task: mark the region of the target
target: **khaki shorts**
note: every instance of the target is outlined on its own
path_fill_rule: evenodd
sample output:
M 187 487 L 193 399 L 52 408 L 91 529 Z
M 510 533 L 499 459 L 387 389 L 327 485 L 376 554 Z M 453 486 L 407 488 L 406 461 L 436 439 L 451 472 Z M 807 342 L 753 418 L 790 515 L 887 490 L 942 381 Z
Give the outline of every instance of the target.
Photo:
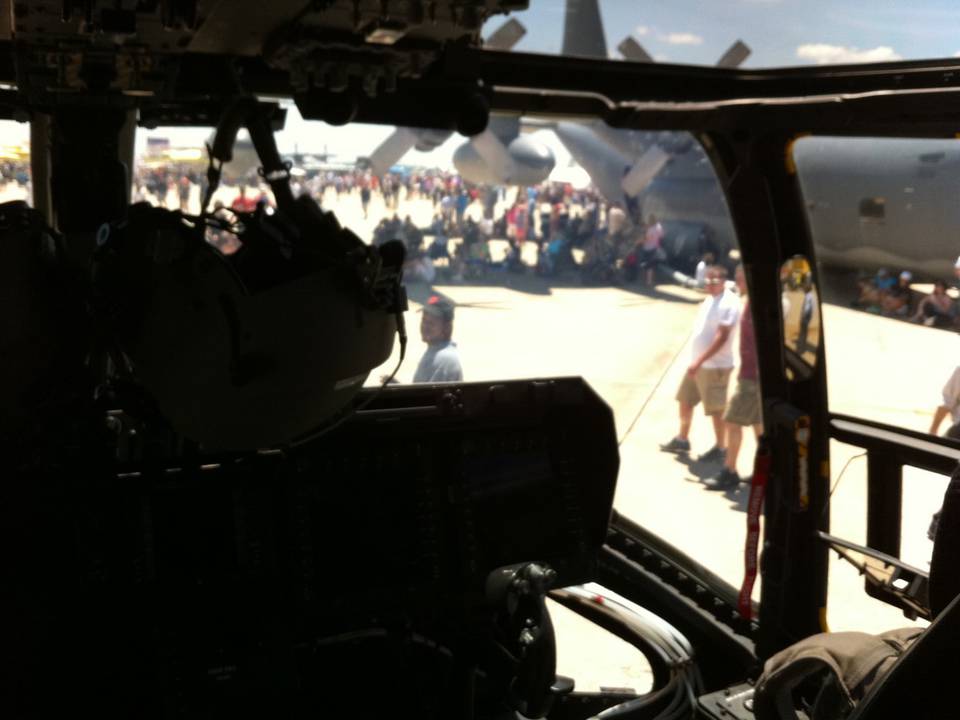
M 721 414 L 726 406 L 727 389 L 732 368 L 700 368 L 693 377 L 685 373 L 676 396 L 678 401 L 694 407 L 702 401 L 704 405 L 704 412 L 709 415 Z
M 734 392 L 730 400 L 723 418 L 726 422 L 743 426 L 750 426 L 762 423 L 761 402 L 761 396 L 759 386 L 756 380 L 740 378 L 737 382 Z

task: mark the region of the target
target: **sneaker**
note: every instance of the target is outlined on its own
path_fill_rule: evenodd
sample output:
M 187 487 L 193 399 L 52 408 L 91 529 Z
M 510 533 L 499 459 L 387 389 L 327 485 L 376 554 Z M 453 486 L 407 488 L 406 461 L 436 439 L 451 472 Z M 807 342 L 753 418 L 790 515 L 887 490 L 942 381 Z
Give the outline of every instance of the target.
M 724 467 L 718 474 L 705 480 L 703 484 L 706 489 L 720 491 L 730 489 L 740 484 L 740 477 L 736 472 Z
M 711 462 L 720 460 L 722 461 L 725 457 L 726 450 L 717 446 L 713 446 L 711 449 L 697 458 L 698 462 Z
M 690 450 L 690 444 L 688 440 L 676 437 L 665 444 L 661 444 L 660 447 L 661 451 L 676 453 L 688 453 Z

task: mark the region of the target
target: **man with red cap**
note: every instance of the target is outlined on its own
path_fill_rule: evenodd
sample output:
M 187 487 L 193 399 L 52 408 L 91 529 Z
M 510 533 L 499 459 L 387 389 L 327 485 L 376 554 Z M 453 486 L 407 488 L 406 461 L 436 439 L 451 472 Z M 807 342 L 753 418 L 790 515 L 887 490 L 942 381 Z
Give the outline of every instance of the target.
M 428 346 L 416 369 L 413 379 L 413 383 L 443 382 L 462 382 L 463 376 L 457 345 L 451 341 L 454 313 L 454 304 L 449 300 L 438 295 L 431 295 L 423 307 L 420 330 L 422 339 Z

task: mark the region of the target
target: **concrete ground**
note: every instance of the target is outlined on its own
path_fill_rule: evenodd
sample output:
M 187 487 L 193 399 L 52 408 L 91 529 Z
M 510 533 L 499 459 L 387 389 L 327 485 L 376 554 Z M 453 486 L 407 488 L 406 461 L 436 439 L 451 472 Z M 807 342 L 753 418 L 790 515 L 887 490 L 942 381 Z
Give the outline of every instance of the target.
M 425 345 L 416 337 L 417 308 L 430 293 L 440 292 L 458 303 L 454 337 L 459 346 L 467 380 L 582 374 L 610 405 L 615 414 L 622 461 L 615 507 L 739 587 L 742 578 L 747 486 L 721 494 L 705 490 L 701 481 L 719 470 L 719 464 L 699 463 L 693 458 L 713 445 L 713 429 L 699 412 L 694 418 L 691 459 L 663 453 L 657 447 L 677 432 L 677 405 L 673 396 L 689 361 L 689 331 L 701 294 L 678 287 L 660 286 L 653 292 L 638 288 L 582 287 L 574 280 L 553 282 L 505 273 L 476 284 L 411 285 L 410 356 L 397 377 L 408 382 Z M 954 334 L 825 304 L 822 317 L 827 352 L 830 402 L 834 411 L 926 431 L 942 385 L 956 363 L 960 346 Z M 867 597 L 857 569 L 832 556 L 827 623 L 831 629 L 875 632 L 910 624 L 898 610 Z M 832 533 L 865 544 L 866 462 L 859 449 L 832 443 Z M 913 468 L 905 468 L 902 558 L 921 568 L 928 567 L 932 544 L 925 535 L 932 514 L 938 509 L 947 478 Z M 629 687 L 642 673 L 643 662 L 620 650 L 602 653 L 621 671 L 621 678 L 603 683 Z M 582 628 L 566 617 L 559 622 L 562 661 L 565 636 L 579 638 L 573 645 L 593 641 L 596 629 Z M 751 475 L 755 440 L 746 432 L 738 469 L 742 477 Z M 582 673 L 592 673 L 594 666 L 579 649 L 569 661 Z
M 408 382 L 425 347 L 419 338 L 417 309 L 431 293 L 442 292 L 458 305 L 454 334 L 468 381 L 582 374 L 614 410 L 621 453 L 621 468 L 615 504 L 618 511 L 663 537 L 736 586 L 742 578 L 747 486 L 724 493 L 707 492 L 700 482 L 720 468 L 664 453 L 657 446 L 675 435 L 678 419 L 674 393 L 689 360 L 690 327 L 702 294 L 668 285 L 649 292 L 636 287 L 583 287 L 574 279 L 550 282 L 530 275 L 496 273 L 478 283 L 410 285 L 409 354 L 397 377 Z M 954 334 L 825 304 L 822 321 L 826 339 L 831 409 L 907 428 L 926 430 L 943 382 L 956 365 L 960 345 Z M 554 604 L 559 646 L 559 672 L 576 677 L 580 689 L 609 686 L 645 689 L 651 680 L 644 659 L 632 648 Z M 866 597 L 856 570 L 834 558 L 831 565 L 828 616 L 831 629 L 878 631 L 909 624 L 897 610 Z M 834 443 L 831 449 L 833 500 L 831 519 L 833 533 L 859 543 L 865 540 L 865 460 L 857 449 Z M 931 544 L 925 537 L 931 514 L 938 508 L 947 479 L 907 468 L 905 479 L 902 556 L 922 569 L 928 566 Z M 340 221 L 366 240 L 385 209 L 377 197 L 364 219 L 357 194 L 325 199 L 324 206 L 337 212 Z M 712 431 L 706 417 L 695 415 L 692 437 L 693 457 L 713 445 Z M 411 214 L 418 225 L 427 225 L 433 213 L 429 201 L 402 202 L 399 215 Z M 740 475 L 749 476 L 756 442 L 747 432 L 739 463 Z M 371 383 L 393 368 L 398 355 L 370 374 Z M 536 249 L 529 243 L 524 256 L 529 261 Z

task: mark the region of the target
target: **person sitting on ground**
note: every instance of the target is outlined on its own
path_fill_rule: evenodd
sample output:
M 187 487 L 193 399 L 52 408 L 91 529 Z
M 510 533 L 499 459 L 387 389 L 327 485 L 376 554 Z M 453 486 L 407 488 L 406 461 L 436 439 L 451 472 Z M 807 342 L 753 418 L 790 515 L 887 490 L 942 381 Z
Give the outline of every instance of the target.
M 546 276 L 552 276 L 576 268 L 576 264 L 572 254 L 572 242 L 571 238 L 572 228 L 567 214 L 562 215 L 550 240 L 538 254 L 537 273 Z
M 403 238 L 408 254 L 416 253 L 422 250 L 423 242 L 423 233 L 412 221 L 411 216 L 407 215 L 404 220 L 402 228 Z
M 448 245 L 448 237 L 446 229 L 446 224 L 441 214 L 435 215 L 429 231 L 434 236 L 427 250 L 428 256 L 432 259 L 449 258 Z
M 450 261 L 451 279 L 455 282 L 461 282 L 466 277 L 476 278 L 482 275 L 482 268 L 471 268 L 472 263 L 477 257 L 476 249 L 481 246 L 486 247 L 486 243 L 480 243 L 479 229 L 476 222 L 468 216 L 464 221 L 462 242 L 455 246 L 454 252 Z M 483 254 L 481 249 L 478 257 L 482 258 Z
M 409 283 L 420 282 L 428 284 L 432 284 L 436 277 L 436 270 L 431 259 L 426 254 L 424 251 L 420 250 L 410 254 L 404 264 L 403 270 L 404 280 Z
M 914 293 L 911 288 L 912 274 L 908 271 L 902 271 L 899 276 L 897 284 L 887 292 L 881 299 L 881 314 L 887 317 L 897 317 L 906 318 L 912 314 L 914 302 Z
M 867 280 L 862 280 L 858 282 L 860 293 L 859 297 L 853 306 L 862 308 L 870 312 L 880 313 L 883 296 L 896 285 L 897 280 L 884 268 L 880 268 L 874 277 Z
M 383 217 L 373 231 L 372 240 L 372 244 L 375 246 L 380 246 L 390 239 L 390 232 L 387 219 Z
M 946 293 L 947 287 L 944 281 L 937 281 L 934 285 L 933 293 L 925 297 L 919 302 L 916 312 L 910 320 L 914 322 L 921 322 L 925 325 L 936 327 L 947 327 L 952 323 L 955 315 L 954 300 Z
M 703 254 L 701 259 L 697 265 L 695 271 L 695 280 L 698 288 L 705 288 L 706 269 L 715 263 L 715 257 L 714 253 L 708 251 Z
M 428 254 L 431 259 L 434 260 L 445 258 L 449 259 L 450 257 L 448 244 L 449 239 L 444 233 L 436 234 L 428 249 Z
M 495 227 L 494 221 L 490 218 L 482 218 L 478 224 L 479 234 L 479 239 L 485 243 L 494 237 Z

